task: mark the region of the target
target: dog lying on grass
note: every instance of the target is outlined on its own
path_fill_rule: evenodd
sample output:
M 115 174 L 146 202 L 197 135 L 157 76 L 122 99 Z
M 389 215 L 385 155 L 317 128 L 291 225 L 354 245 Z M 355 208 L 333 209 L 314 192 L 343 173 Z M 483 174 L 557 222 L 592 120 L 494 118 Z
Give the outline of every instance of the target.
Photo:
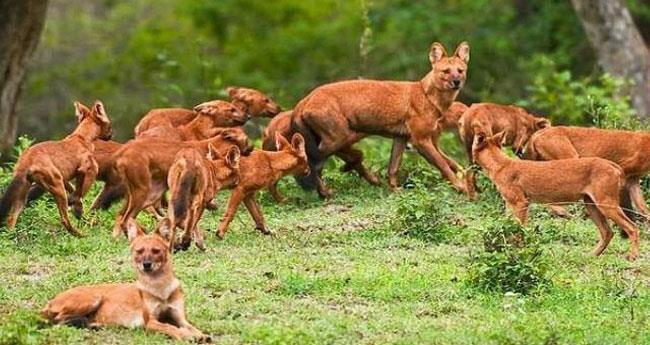
M 239 167 L 240 152 L 237 146 L 231 147 L 223 158 L 210 144 L 207 157 L 201 154 L 198 150 L 191 148 L 184 149 L 178 152 L 168 174 L 168 185 L 170 192 L 170 200 L 166 216 L 157 227 L 162 228 L 161 232 L 171 232 L 172 246 L 175 250 L 187 250 L 193 239 L 199 249 L 205 250 L 202 232 L 198 227 L 198 223 L 201 218 L 206 204 L 212 200 L 220 189 L 238 184 L 240 174 Z M 175 244 L 175 227 L 183 228 L 184 232 L 180 243 Z
M 197 329 L 185 317 L 184 295 L 181 286 L 173 271 L 169 233 L 156 232 L 146 236 L 132 220 L 128 225 L 128 235 L 132 260 L 138 276 L 137 282 L 80 286 L 60 293 L 42 309 L 41 315 L 54 324 L 61 324 L 81 327 L 96 328 L 107 326 L 144 327 L 146 330 L 163 333 L 177 340 L 192 340 L 202 342 L 211 342 L 210 338 Z
M 379 185 L 379 178 L 363 165 L 363 153 L 359 150 L 350 147 L 348 147 L 334 154 L 346 163 L 341 167 L 341 171 L 345 172 L 354 171 L 362 178 L 372 185 Z M 291 136 L 291 119 L 292 111 L 284 111 L 274 117 L 263 131 L 263 136 L 262 149 L 269 151 L 275 151 L 275 134 L 278 133 L 286 137 Z M 462 115 L 468 108 L 466 105 L 460 102 L 453 102 L 449 109 L 444 113 L 443 117 L 438 120 L 437 125 L 444 131 L 451 131 L 458 130 L 459 122 Z M 397 175 L 403 152 L 406 147 L 401 147 L 401 142 L 394 140 L 391 157 L 389 164 L 388 175 L 389 185 L 391 189 L 396 190 L 398 185 L 397 179 Z M 281 203 L 286 199 L 277 191 L 277 183 L 269 186 L 269 191 L 276 202 Z M 450 160 L 450 164 L 456 163 Z
M 14 168 L 13 178 L 0 202 L 0 224 L 6 220 L 8 228 L 13 228 L 25 204 L 31 184 L 36 184 L 53 195 L 61 218 L 61 222 L 69 233 L 76 236 L 83 236 L 80 232 L 71 225 L 68 213 L 68 199 L 67 190 L 73 193 L 70 199 L 75 215 L 80 218 L 83 212 L 81 200 L 90 188 L 98 172 L 98 166 L 93 156 L 94 147 L 93 143 L 96 139 L 109 140 L 112 134 L 111 123 L 105 111 L 104 105 L 100 101 L 96 101 L 91 109 L 78 102 L 74 103 L 78 124 L 74 132 L 62 140 L 58 141 L 48 141 L 37 144 L 27 149 L 19 158 Z M 75 180 L 75 191 L 70 190 L 69 181 Z
M 144 139 L 132 141 L 126 144 L 115 154 L 114 173 L 125 186 L 127 193 L 126 201 L 121 211 L 117 215 L 112 237 L 117 238 L 125 229 L 126 221 L 136 217 L 141 210 L 158 204 L 167 189 L 168 173 L 178 152 L 186 147 L 199 150 L 203 155 L 207 155 L 209 145 L 224 156 L 232 146 L 237 146 L 243 154 L 248 154 L 251 150 L 247 135 L 239 128 L 228 128 L 223 130 L 218 135 L 211 139 L 200 141 L 177 142 L 161 141 L 154 139 Z
M 600 239 L 592 254 L 598 256 L 605 250 L 614 235 L 606 220 L 610 219 L 626 232 L 630 240 L 629 260 L 634 260 L 638 257 L 639 235 L 637 229 L 620 207 L 619 195 L 623 184 L 624 171 L 616 164 L 602 158 L 578 158 L 539 162 L 509 159 L 501 150 L 501 143 L 505 135 L 503 131 L 491 137 L 479 132 L 475 135 L 472 149 L 474 161 L 482 167 L 495 185 L 508 207 L 523 225 L 527 222 L 528 207 L 530 202 L 549 203 L 575 202 L 582 199 L 590 217 L 599 229 Z
M 267 228 L 259 205 L 256 200 L 256 193 L 261 189 L 266 188 L 275 183 L 284 176 L 291 174 L 306 176 L 310 172 L 305 149 L 305 143 L 303 137 L 297 133 L 292 136 L 291 144 L 281 134 L 276 134 L 276 142 L 277 152 L 258 150 L 253 150 L 250 156 L 240 158 L 240 179 L 236 186 L 232 187 L 232 191 L 226 211 L 219 225 L 217 235 L 220 239 L 224 238 L 228 227 L 234 216 L 240 203 L 243 201 L 254 221 L 257 229 L 264 234 L 272 234 Z

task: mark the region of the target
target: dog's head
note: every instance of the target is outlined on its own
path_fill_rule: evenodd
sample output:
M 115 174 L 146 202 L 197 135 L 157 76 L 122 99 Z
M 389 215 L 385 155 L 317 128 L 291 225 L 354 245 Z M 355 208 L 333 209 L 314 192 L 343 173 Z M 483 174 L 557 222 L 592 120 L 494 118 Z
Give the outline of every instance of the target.
M 522 158 L 524 154 L 529 141 L 532 135 L 539 130 L 546 128 L 551 126 L 551 122 L 547 119 L 530 115 L 522 110 L 525 113 L 520 117 L 522 124 L 518 127 L 512 146 L 513 151 L 518 158 Z
M 248 88 L 238 87 L 228 87 L 227 91 L 233 103 L 238 105 L 246 111 L 247 115 L 254 117 L 272 117 L 278 114 L 282 110 L 279 106 L 265 94 L 257 90 Z
M 215 142 L 224 142 L 238 147 L 242 155 L 247 156 L 253 151 L 253 147 L 250 143 L 249 139 L 247 135 L 243 129 L 238 127 L 234 127 L 232 128 L 219 128 L 215 130 L 215 136 L 212 141 L 216 145 L 212 147 L 214 148 L 219 149 Z
M 489 137 L 483 132 L 476 133 L 472 145 L 472 157 L 474 162 L 480 162 L 479 157 L 481 153 L 491 150 L 501 150 L 502 144 L 505 138 L 506 131 L 502 131 L 490 137 Z
M 298 133 L 294 134 L 291 139 L 291 143 L 280 133 L 276 132 L 275 138 L 277 151 L 288 153 L 295 161 L 292 163 L 293 167 L 290 172 L 297 175 L 306 176 L 310 174 L 310 170 L 306 152 L 305 149 L 305 141 L 302 135 Z
M 88 121 L 96 125 L 99 133 L 97 137 L 101 140 L 110 140 L 112 136 L 112 129 L 111 122 L 107 115 L 104 105 L 101 101 L 97 100 L 90 109 L 81 103 L 77 101 L 73 103 L 78 124 L 80 125 L 83 121 Z
M 135 268 L 138 274 L 153 276 L 167 271 L 171 264 L 171 244 L 170 246 L 171 233 L 163 230 L 165 227 L 160 227 L 152 234 L 147 235 L 132 219 L 127 224 L 127 233 L 130 244 L 131 257 Z
M 245 110 L 238 106 L 232 103 L 220 100 L 215 100 L 202 103 L 194 107 L 193 110 L 200 116 L 208 117 L 212 122 L 212 127 L 235 127 L 244 125 L 248 119 Z
M 470 48 L 467 42 L 460 43 L 452 56 L 448 56 L 444 46 L 438 42 L 432 44 L 429 55 L 429 59 L 432 66 L 432 72 L 434 77 L 433 82 L 433 86 L 440 90 L 458 91 L 463 87 L 466 79 L 466 72 L 469 59 L 469 54 Z
M 218 181 L 219 187 L 220 188 L 235 186 L 239 183 L 240 175 L 240 151 L 237 146 L 233 146 L 228 149 L 225 156 L 223 156 L 209 143 L 208 150 L 207 159 L 211 161 Z

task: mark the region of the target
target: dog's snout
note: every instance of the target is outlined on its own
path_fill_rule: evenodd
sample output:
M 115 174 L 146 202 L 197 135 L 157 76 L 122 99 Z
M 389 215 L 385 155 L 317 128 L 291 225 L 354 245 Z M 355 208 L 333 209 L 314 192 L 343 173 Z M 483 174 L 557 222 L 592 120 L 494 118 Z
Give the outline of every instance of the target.
M 151 261 L 145 261 L 142 263 L 143 269 L 144 271 L 149 272 L 151 271 L 153 266 Z
M 461 80 L 459 79 L 454 79 L 452 82 L 453 86 L 456 88 L 460 87 L 461 83 Z

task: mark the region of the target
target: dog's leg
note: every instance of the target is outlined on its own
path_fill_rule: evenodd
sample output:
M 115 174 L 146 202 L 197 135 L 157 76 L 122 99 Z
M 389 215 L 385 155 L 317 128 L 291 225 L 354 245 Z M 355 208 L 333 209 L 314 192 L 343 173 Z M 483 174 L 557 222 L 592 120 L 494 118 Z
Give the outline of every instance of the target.
M 183 303 L 177 307 L 170 308 L 170 315 L 172 319 L 178 326 L 178 327 L 186 330 L 192 334 L 192 338 L 196 341 L 202 343 L 211 343 L 211 338 L 199 330 L 190 323 L 187 319 L 184 310 Z
M 276 202 L 277 203 L 282 203 L 286 201 L 286 198 L 281 195 L 277 189 L 277 183 L 279 182 L 275 182 L 268 187 L 268 190 L 271 195 Z
M 593 256 L 600 256 L 607 247 L 609 243 L 613 237 L 613 233 L 611 229 L 607 223 L 605 216 L 601 213 L 593 202 L 589 197 L 585 196 L 584 199 L 585 206 L 590 217 L 597 227 L 599 231 L 600 235 L 600 239 L 596 247 L 592 251 Z
M 453 186 L 458 192 L 467 194 L 467 188 L 455 175 L 447 163 L 443 156 L 433 144 L 431 138 L 427 137 L 428 138 L 413 138 L 412 143 L 428 162 L 436 167 L 441 173 Z
M 521 225 L 526 225 L 528 220 L 528 209 L 529 203 L 525 196 L 524 192 L 517 187 L 509 186 L 505 186 L 505 188 L 500 188 L 497 185 L 497 189 L 501 194 L 506 203 L 506 205 L 512 212 L 515 217 Z
M 189 330 L 184 328 L 180 328 L 173 325 L 161 322 L 152 317 L 151 317 L 145 325 L 145 329 L 152 331 L 163 333 L 177 340 L 189 339 L 194 337 L 193 333 Z
M 617 197 L 606 197 L 597 199 L 592 197 L 601 213 L 607 218 L 613 221 L 626 232 L 629 238 L 631 247 L 629 255 L 627 256 L 628 260 L 632 261 L 639 257 L 639 232 L 638 230 L 631 221 L 624 213 L 619 206 L 619 201 Z
M 70 221 L 69 216 L 67 211 L 68 203 L 64 180 L 58 171 L 51 170 L 51 171 L 43 173 L 44 172 L 34 172 L 32 176 L 36 182 L 40 184 L 49 192 L 53 195 L 57 206 L 62 223 L 68 232 L 73 235 L 78 237 L 82 237 L 81 233 L 73 227 Z
M 644 216 L 646 221 L 650 220 L 650 210 L 647 205 L 643 197 L 643 195 L 638 177 L 633 179 L 628 180 L 627 186 L 631 196 L 633 204 L 638 212 Z
M 550 211 L 552 215 L 563 218 L 570 218 L 570 215 L 567 210 L 563 207 L 559 205 L 555 204 L 548 204 L 549 211 Z
M 257 229 L 263 234 L 268 235 L 272 232 L 266 228 L 265 221 L 261 212 L 261 210 L 255 199 L 255 194 L 248 194 L 243 200 L 245 205 L 254 221 L 256 225 L 256 229 Z
M 393 140 L 393 144 L 391 150 L 391 154 L 388 167 L 388 183 L 391 190 L 396 191 L 399 189 L 398 177 L 397 176 L 398 172 L 401 162 L 404 150 L 405 150 L 407 145 L 407 141 L 408 141 L 406 137 L 394 137 Z
M 239 205 L 244 198 L 244 192 L 238 188 L 235 188 L 232 192 L 228 204 L 227 209 L 219 225 L 217 233 L 218 238 L 223 239 L 227 230 L 228 226 L 233 219 Z
M 360 150 L 356 149 L 351 146 L 343 148 L 334 154 L 340 158 L 346 163 L 341 171 L 348 171 L 352 170 L 356 171 L 358 175 L 364 179 L 372 185 L 380 185 L 379 178 L 370 172 L 363 164 L 363 154 Z
M 74 203 L 73 208 L 74 215 L 79 219 L 83 216 L 83 206 L 82 201 L 84 197 L 90 189 L 96 178 L 98 171 L 98 167 L 96 161 L 92 158 L 88 157 L 80 167 L 77 174 L 75 190 L 73 194 Z

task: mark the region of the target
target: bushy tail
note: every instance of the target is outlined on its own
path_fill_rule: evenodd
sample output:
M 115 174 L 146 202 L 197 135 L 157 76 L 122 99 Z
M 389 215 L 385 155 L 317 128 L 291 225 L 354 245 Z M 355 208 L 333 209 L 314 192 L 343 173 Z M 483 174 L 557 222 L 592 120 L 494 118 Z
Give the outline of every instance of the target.
M 318 170 L 316 167 L 322 158 L 318 149 L 318 144 L 319 144 L 317 136 L 301 119 L 296 118 L 296 114 L 294 111 L 294 116 L 291 123 L 291 133 L 300 133 L 305 140 L 305 148 L 311 172 L 306 176 L 296 176 L 294 175 L 297 182 L 304 190 L 315 190 L 318 184 L 317 178 Z
M 186 218 L 187 210 L 189 209 L 191 200 L 193 186 L 196 178 L 196 174 L 192 171 L 186 171 L 181 175 L 180 183 L 177 190 L 173 191 L 171 198 L 175 221 L 177 222 Z
M 17 174 L 7 187 L 0 201 L 0 225 L 4 224 L 11 210 L 25 202 L 27 194 L 29 189 L 30 183 L 27 178 L 27 174 Z

